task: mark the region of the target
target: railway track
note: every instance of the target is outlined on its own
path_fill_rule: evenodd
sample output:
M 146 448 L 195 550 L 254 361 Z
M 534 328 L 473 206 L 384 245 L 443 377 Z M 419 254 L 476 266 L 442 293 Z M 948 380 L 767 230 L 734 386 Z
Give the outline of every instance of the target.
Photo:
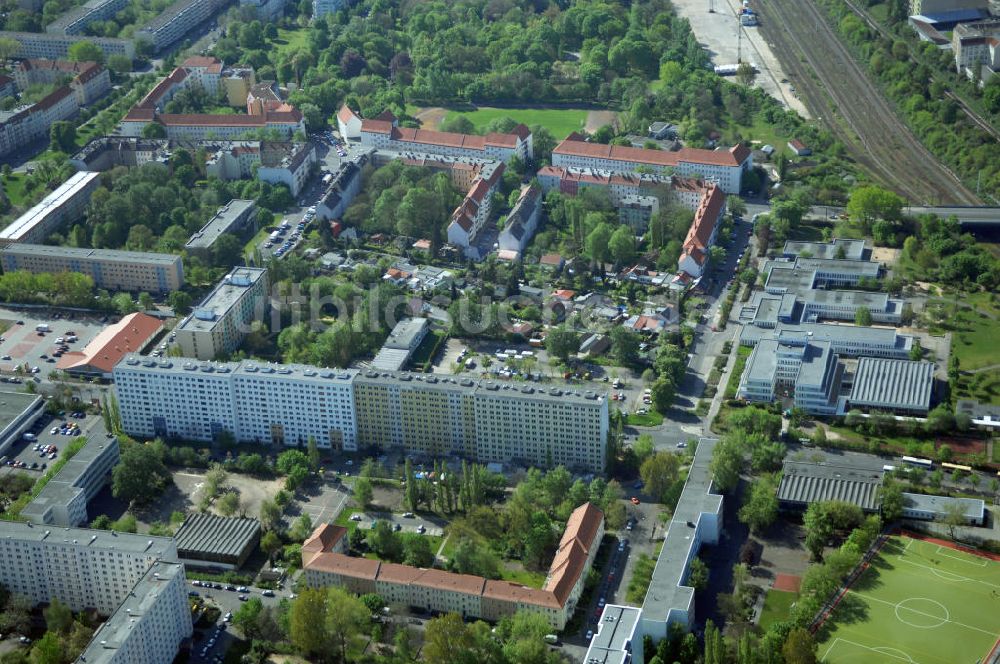
M 948 168 L 938 162 L 901 121 L 886 99 L 854 59 L 812 0 L 768 0 L 758 4 L 763 20 L 760 29 L 771 44 L 806 105 L 818 120 L 845 144 L 850 156 L 882 183 L 915 203 L 979 205 L 978 200 Z

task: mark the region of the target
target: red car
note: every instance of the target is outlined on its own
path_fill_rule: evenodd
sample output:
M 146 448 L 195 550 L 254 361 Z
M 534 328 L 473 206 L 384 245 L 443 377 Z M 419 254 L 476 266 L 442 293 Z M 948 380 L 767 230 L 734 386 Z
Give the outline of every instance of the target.
M 634 496 L 630 498 L 633 505 L 638 505 L 640 504 L 640 500 L 636 497 Z

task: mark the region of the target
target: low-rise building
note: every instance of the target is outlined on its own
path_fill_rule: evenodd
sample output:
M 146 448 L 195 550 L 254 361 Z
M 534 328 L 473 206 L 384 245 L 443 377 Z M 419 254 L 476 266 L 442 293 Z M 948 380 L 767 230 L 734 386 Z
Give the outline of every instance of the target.
M 372 362 L 372 366 L 378 369 L 393 371 L 401 370 L 426 336 L 430 328 L 429 321 L 424 318 L 405 318 L 396 324 Z
M 880 357 L 905 359 L 909 357 L 913 344 L 914 338 L 908 335 L 904 335 L 891 328 L 864 327 L 842 324 L 808 323 L 791 324 L 779 323 L 772 328 L 744 325 L 740 332 L 740 344 L 747 346 L 753 346 L 765 339 L 775 339 L 784 343 L 829 342 L 833 352 L 842 357 Z
M 120 458 L 118 438 L 90 437 L 84 445 L 49 481 L 33 500 L 21 512 L 22 517 L 35 524 L 65 527 L 74 527 L 84 525 L 90 521 L 87 509 L 89 501 L 107 484 L 112 470 Z
M 556 631 L 563 629 L 575 610 L 588 572 L 592 566 L 604 533 L 604 514 L 588 502 L 573 510 L 542 589 L 535 589 L 504 581 L 492 581 L 476 576 L 350 557 L 342 553 L 346 530 L 330 525 L 320 525 L 302 547 L 303 567 L 307 584 L 311 587 L 337 585 L 357 593 L 376 592 L 387 601 L 441 613 L 456 613 L 465 618 L 481 618 L 495 622 L 520 610 L 528 610 L 542 614 Z
M 930 408 L 933 391 L 935 366 L 932 362 L 863 357 L 858 362 L 849 399 L 851 409 L 887 411 L 911 415 L 926 415 Z
M 813 503 L 834 500 L 844 501 L 855 505 L 868 513 L 876 513 L 880 510 L 883 475 L 881 471 L 850 464 L 844 461 L 836 462 L 828 458 L 821 462 L 784 460 L 782 475 L 777 493 L 780 509 L 801 512 Z
M 110 379 L 115 366 L 129 353 L 139 353 L 145 351 L 163 329 L 163 322 L 157 318 L 140 312 L 124 316 L 119 322 L 107 326 L 81 351 L 69 351 L 57 360 L 56 368 L 78 378 L 88 379 L 93 378 Z
M 812 414 L 823 415 L 836 415 L 845 413 L 847 401 L 841 392 L 843 368 L 828 342 L 783 343 L 773 339 L 759 342 L 750 355 L 739 384 L 738 397 L 751 402 L 772 402 L 782 394 L 794 396 L 794 405 Z
M 93 192 L 100 183 L 100 173 L 84 171 L 73 174 L 69 179 L 41 201 L 0 231 L 0 248 L 15 243 L 29 243 L 40 244 L 46 240 L 50 234 L 56 232 L 67 222 L 74 221 L 82 216 Z
M 241 568 L 260 542 L 261 526 L 257 519 L 242 517 L 226 517 L 210 514 L 191 514 L 185 520 L 174 536 L 180 561 L 189 566 L 231 570 Z
M 266 309 L 269 283 L 266 270 L 260 268 L 238 267 L 233 269 L 175 329 L 176 341 L 183 355 L 201 360 L 210 360 L 220 355 L 235 351 L 249 332 L 253 320 L 262 320 Z
M 944 521 L 952 514 L 961 514 L 964 518 L 966 524 L 972 526 L 986 526 L 986 511 L 984 501 L 980 499 L 960 498 L 902 492 L 903 501 L 902 516 L 909 519 L 929 521 Z
M 14 443 L 20 440 L 22 436 L 45 412 L 45 400 L 41 395 L 7 391 L 0 391 L 0 455 L 6 455 Z
M 143 292 L 165 294 L 180 289 L 184 284 L 183 264 L 180 256 L 162 253 L 68 247 L 22 243 L 15 243 L 0 250 L 0 262 L 5 272 L 23 270 L 35 273 L 58 273 L 71 271 L 91 277 L 95 287 L 115 291 Z
M 234 199 L 219 208 L 215 215 L 198 231 L 194 233 L 185 245 L 185 250 L 192 255 L 198 255 L 204 258 L 209 256 L 217 240 L 224 234 L 228 234 L 240 237 L 255 233 L 257 229 L 256 203 L 252 200 L 242 199 Z

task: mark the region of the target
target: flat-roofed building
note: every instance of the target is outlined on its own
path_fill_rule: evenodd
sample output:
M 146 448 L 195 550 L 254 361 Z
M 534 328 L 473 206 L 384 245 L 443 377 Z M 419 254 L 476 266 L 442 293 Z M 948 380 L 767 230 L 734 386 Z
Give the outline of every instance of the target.
M 89 0 L 81 6 L 67 12 L 46 26 L 46 33 L 71 35 L 83 33 L 90 24 L 96 21 L 102 21 L 114 17 L 116 13 L 127 6 L 128 0 Z
M 184 284 L 183 264 L 180 256 L 171 254 L 104 249 L 96 249 L 21 243 L 15 243 L 0 250 L 0 262 L 5 272 L 24 270 L 34 273 L 76 272 L 91 277 L 95 287 L 115 291 L 144 292 L 164 294 L 180 289 Z
M 849 400 L 851 407 L 866 410 L 890 411 L 902 414 L 925 415 L 929 411 L 933 392 L 935 366 L 932 362 L 863 357 L 859 360 Z
M 203 25 L 211 18 L 213 14 L 223 8 L 226 4 L 224 0 L 177 0 L 144 26 L 135 31 L 135 41 L 143 40 L 147 41 L 153 46 L 154 51 L 158 52 L 178 41 L 194 29 Z
M 833 352 L 842 357 L 882 357 L 903 359 L 909 357 L 914 339 L 912 336 L 901 334 L 891 328 L 865 327 L 843 324 L 809 323 L 789 324 L 779 323 L 772 328 L 759 327 L 752 325 L 744 325 L 740 332 L 740 344 L 752 347 L 764 339 L 775 339 L 785 343 L 802 344 L 809 342 L 829 342 Z
M 429 320 L 422 318 L 405 318 L 396 324 L 373 361 L 372 366 L 378 369 L 393 371 L 401 370 L 406 364 L 414 352 L 426 336 L 429 330 Z
M 100 183 L 100 173 L 84 171 L 73 174 L 69 179 L 41 201 L 0 231 L 0 248 L 15 243 L 42 243 L 52 233 L 58 231 L 64 223 L 75 220 L 82 216 L 93 192 Z
M 643 641 L 640 625 L 642 614 L 641 609 L 634 607 L 610 604 L 605 606 L 583 661 L 587 664 L 632 664 L 644 662 Z
M 783 509 L 793 511 L 804 511 L 811 503 L 833 500 L 849 502 L 869 513 L 879 512 L 880 506 L 880 494 L 883 478 L 882 471 L 827 459 L 822 462 L 784 461 L 781 481 L 778 490 L 779 505 Z
M 126 354 L 143 352 L 163 329 L 163 321 L 141 312 L 125 315 L 119 322 L 106 326 L 82 351 L 69 351 L 57 360 L 56 368 L 78 378 L 93 378 L 110 379 L 114 368 Z
M 207 567 L 231 570 L 241 568 L 260 542 L 261 533 L 260 523 L 257 519 L 242 517 L 226 517 L 209 514 L 193 514 L 188 516 L 174 536 L 180 561 L 192 567 Z
M 643 635 L 650 635 L 655 641 L 666 638 L 670 624 L 678 624 L 688 631 L 693 627 L 695 615 L 694 588 L 687 585 L 691 562 L 703 544 L 717 544 L 722 532 L 723 496 L 713 492 L 713 477 L 709 465 L 717 440 L 702 438 L 698 443 L 694 459 L 676 508 L 667 528 L 665 539 L 656 563 L 642 607 L 641 623 Z
M 958 498 L 902 492 L 903 506 L 902 517 L 912 519 L 930 521 L 943 521 L 952 513 L 961 513 L 967 524 L 971 526 L 982 526 L 986 524 L 986 513 L 985 504 L 982 499 Z
M 45 400 L 41 395 L 7 391 L 0 391 L 0 454 L 5 455 L 11 447 L 45 412 Z
M 156 562 L 163 560 L 176 561 L 176 548 L 173 538 L 76 528 L 47 527 L 26 523 L 2 521 L 0 525 L 0 583 L 11 592 L 28 598 L 33 604 L 46 603 L 57 598 L 75 612 L 91 608 L 104 615 L 112 615 Z
M 176 340 L 184 356 L 207 360 L 235 351 L 249 332 L 251 323 L 255 320 L 263 320 L 268 294 L 268 283 L 267 270 L 259 268 L 239 267 L 233 269 L 175 329 Z
M 739 383 L 738 397 L 751 402 L 773 402 L 779 393 L 794 395 L 795 406 L 803 409 L 812 414 L 827 415 L 843 414 L 847 400 L 841 396 L 843 368 L 828 342 L 820 342 L 800 344 L 786 344 L 773 339 L 760 341 L 751 353 Z
M 84 526 L 90 519 L 87 510 L 88 503 L 108 482 L 112 470 L 120 458 L 118 438 L 92 437 L 87 440 L 83 447 L 50 480 L 41 491 L 21 512 L 21 516 L 32 523 L 65 527 Z
M 215 215 L 198 231 L 194 233 L 185 245 L 185 249 L 192 255 L 198 255 L 204 258 L 209 256 L 217 240 L 224 234 L 230 234 L 238 237 L 242 237 L 251 232 L 255 233 L 257 229 L 256 203 L 252 200 L 240 199 L 234 199 L 219 208 Z
M 15 57 L 24 58 L 39 58 L 62 59 L 67 57 L 70 47 L 81 41 L 87 41 L 94 44 L 103 50 L 105 56 L 116 55 L 124 55 L 132 60 L 135 56 L 133 40 L 87 36 L 8 31 L 0 31 L 0 38 L 9 38 L 16 41 L 21 45 Z
M 828 242 L 796 241 L 792 240 L 786 241 L 781 254 L 787 258 L 806 257 L 829 260 L 852 260 L 859 261 L 863 260 L 867 254 L 865 240 L 838 238 Z
M 173 562 L 159 561 L 152 564 L 115 612 L 95 632 L 89 644 L 77 661 L 89 664 L 169 664 L 174 660 L 183 641 L 191 637 L 193 632 L 183 564 Z

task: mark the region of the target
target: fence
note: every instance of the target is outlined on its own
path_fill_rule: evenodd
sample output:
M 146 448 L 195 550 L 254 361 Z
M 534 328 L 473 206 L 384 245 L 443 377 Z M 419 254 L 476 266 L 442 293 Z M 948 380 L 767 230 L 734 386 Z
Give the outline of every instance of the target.
M 812 634 L 816 634 L 837 607 L 852 585 L 868 568 L 873 559 L 888 540 L 890 534 L 882 534 L 876 539 L 863 556 L 861 560 L 831 599 L 826 602 L 810 624 L 809 630 Z

